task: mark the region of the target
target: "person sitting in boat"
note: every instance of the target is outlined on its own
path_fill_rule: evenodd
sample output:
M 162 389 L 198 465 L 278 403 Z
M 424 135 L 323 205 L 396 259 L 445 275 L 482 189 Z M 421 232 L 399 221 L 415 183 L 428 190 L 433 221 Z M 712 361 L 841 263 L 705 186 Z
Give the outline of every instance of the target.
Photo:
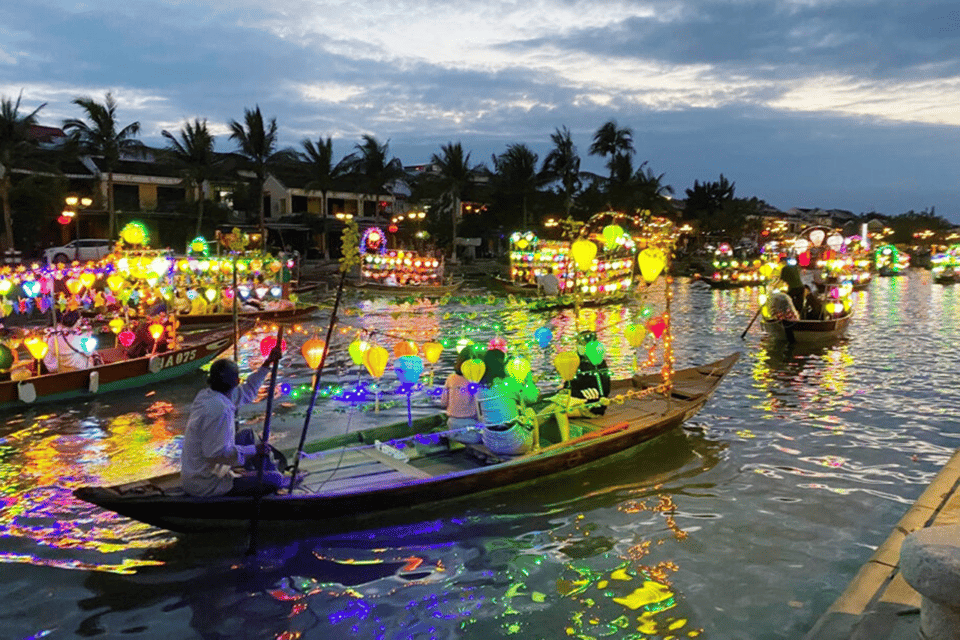
M 531 403 L 538 399 L 539 393 L 535 385 L 528 381 L 522 385 L 507 375 L 505 370 L 506 354 L 498 349 L 489 349 L 484 356 L 485 370 L 476 396 L 478 421 L 483 424 L 482 438 L 485 445 L 496 453 L 509 454 L 519 454 L 529 449 L 532 439 L 516 449 L 503 450 L 492 447 L 492 441 L 502 439 L 491 435 L 489 432 L 503 433 L 526 428 L 519 424 L 519 405 L 522 400 Z
M 259 483 L 257 471 L 234 472 L 233 467 L 244 467 L 248 461 L 264 454 L 266 448 L 262 442 L 248 445 L 238 444 L 234 424 L 237 408 L 254 400 L 272 365 L 280 359 L 281 351 L 279 347 L 275 347 L 257 370 L 250 374 L 241 385 L 239 379 L 239 368 L 235 362 L 227 358 L 216 360 L 211 366 L 208 380 L 209 388 L 199 391 L 193 402 L 183 438 L 181 458 L 181 480 L 183 488 L 190 495 L 201 497 L 225 495 L 254 495 L 276 492 L 284 483 L 284 476 L 264 459 L 264 472 Z
M 191 307 L 190 301 L 179 288 L 175 292 L 173 304 L 175 311 L 179 314 L 189 314 Z
M 780 279 L 788 286 L 787 293 L 791 299 L 795 309 L 802 309 L 804 296 L 804 284 L 802 280 L 800 271 L 795 254 L 791 253 L 781 270 Z
M 779 320 L 794 321 L 800 318 L 799 314 L 790 295 L 781 291 L 774 291 L 769 294 L 766 305 L 771 319 Z
M 201 293 L 196 292 L 190 303 L 190 309 L 189 313 L 192 315 L 202 315 L 208 313 L 208 306 L 206 301 Z
M 91 356 L 84 351 L 81 345 L 81 340 L 92 337 L 92 331 L 87 327 L 81 326 L 81 316 L 78 310 L 69 310 L 60 314 L 57 325 L 47 338 L 48 350 L 43 360 L 43 364 L 47 371 L 53 373 L 86 369 L 92 365 Z
M 127 358 L 139 358 L 154 353 L 160 353 L 168 350 L 169 346 L 168 344 L 165 317 L 162 315 L 155 320 L 150 318 L 145 318 L 140 321 L 134 331 L 135 335 L 134 340 L 126 350 L 126 354 Z M 151 333 L 149 328 L 154 322 L 164 325 L 164 330 L 160 337 L 155 341 Z
M 463 349 L 458 355 L 454 367 L 454 373 L 450 374 L 446 380 L 441 396 L 441 406 L 445 409 L 447 417 L 447 429 L 452 430 L 462 430 L 462 433 L 456 434 L 451 438 L 460 442 L 470 442 L 475 443 L 480 441 L 479 431 L 469 429 L 478 426 L 476 391 L 477 387 L 464 377 L 462 373 L 462 367 L 465 362 L 470 359 L 469 349 Z
M 824 308 L 822 302 L 817 294 L 807 285 L 805 285 L 805 291 L 802 318 L 812 320 L 822 320 Z
M 560 282 L 558 277 L 551 273 L 549 273 L 544 275 L 536 277 L 538 289 L 544 296 L 557 296 L 560 292 Z

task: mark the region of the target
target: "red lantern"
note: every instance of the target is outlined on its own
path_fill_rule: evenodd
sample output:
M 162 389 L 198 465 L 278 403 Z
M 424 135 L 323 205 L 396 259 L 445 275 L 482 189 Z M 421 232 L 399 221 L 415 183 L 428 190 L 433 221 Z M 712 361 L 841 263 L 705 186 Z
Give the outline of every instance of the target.
M 60 215 L 57 219 L 58 223 L 62 225 L 66 225 L 71 223 L 72 222 L 72 218 L 64 215 Z
M 134 341 L 136 336 L 134 332 L 127 330 L 121 331 L 118 335 L 118 339 L 121 344 L 125 347 L 129 347 Z
M 388 231 L 392 233 L 397 233 L 399 229 L 397 225 L 396 224 L 392 224 L 388 226 Z
M 277 344 L 276 336 L 267 336 L 260 341 L 259 346 L 260 351 L 263 357 L 266 358 Z M 282 339 L 280 347 L 282 352 L 286 350 L 286 341 Z

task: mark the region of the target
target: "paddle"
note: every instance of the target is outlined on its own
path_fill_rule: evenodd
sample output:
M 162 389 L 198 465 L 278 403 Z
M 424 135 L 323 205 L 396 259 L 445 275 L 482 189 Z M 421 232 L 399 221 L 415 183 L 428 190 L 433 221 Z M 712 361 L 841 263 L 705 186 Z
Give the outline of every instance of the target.
M 249 546 L 246 555 L 253 555 L 256 551 L 256 543 L 262 493 L 263 476 L 266 459 L 270 454 L 269 441 L 273 399 L 279 362 L 277 358 L 272 364 L 270 381 L 269 385 L 262 438 L 263 448 L 263 454 L 260 459 L 257 471 L 257 490 L 254 501 L 254 514 L 251 521 Z M 275 348 L 282 346 L 283 325 L 279 325 Z
M 760 314 L 762 309 L 760 306 L 749 323 L 746 328 L 741 334 L 740 338 L 743 339 L 750 329 Z
M 346 270 L 342 270 L 336 296 L 326 334 L 323 352 L 315 373 L 313 387 L 310 399 L 292 468 L 289 493 L 293 492 L 296 481 L 300 459 L 318 392 L 321 376 L 329 350 L 329 346 L 332 333 L 336 321 L 338 308 L 341 301 L 346 275 Z

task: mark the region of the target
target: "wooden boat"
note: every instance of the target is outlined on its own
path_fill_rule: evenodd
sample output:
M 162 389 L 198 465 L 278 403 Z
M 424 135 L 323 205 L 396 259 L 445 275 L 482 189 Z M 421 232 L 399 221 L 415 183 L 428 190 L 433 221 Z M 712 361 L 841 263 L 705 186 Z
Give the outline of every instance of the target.
M 845 315 L 825 320 L 798 320 L 762 319 L 762 325 L 765 332 L 776 340 L 782 340 L 792 343 L 814 343 L 831 341 L 840 337 L 844 334 L 852 316 L 852 312 Z
M 255 311 L 240 311 L 237 316 L 242 320 L 258 320 L 270 322 L 288 322 L 299 321 L 313 313 L 318 309 L 318 305 L 299 305 L 286 308 Z M 205 325 L 221 325 L 233 322 L 233 313 L 219 313 L 195 314 L 181 314 L 177 316 L 181 327 L 193 327 Z
M 531 296 L 536 296 L 540 295 L 540 291 L 536 284 L 528 283 L 521 283 L 515 282 L 507 278 L 500 276 L 490 276 L 492 284 L 498 287 L 508 294 Z
M 290 532 L 298 522 L 313 532 L 355 529 L 368 519 L 381 524 L 394 519 L 415 518 L 417 510 L 431 517 L 452 501 L 481 493 L 515 488 L 518 484 L 577 469 L 650 440 L 676 427 L 698 412 L 739 358 L 738 352 L 716 362 L 675 372 L 672 388 L 665 388 L 659 375 L 638 376 L 613 382 L 611 396 L 628 394 L 622 404 L 612 402 L 602 418 L 570 418 L 571 438 L 562 442 L 554 420 L 545 417 L 539 429 L 540 449 L 513 458 L 496 454 L 480 444 L 460 444 L 446 431 L 442 416 L 432 416 L 415 421 L 412 430 L 406 422 L 346 434 L 318 441 L 307 447 L 300 469 L 306 476 L 292 493 L 284 492 L 264 497 L 259 504 L 260 527 Z M 202 498 L 187 496 L 180 488 L 176 473 L 110 487 L 83 486 L 74 491 L 75 497 L 145 523 L 176 531 L 235 529 L 245 533 L 251 514 L 251 498 L 226 496 Z
M 180 348 L 138 358 L 125 359 L 123 347 L 102 349 L 97 352 L 104 363 L 85 369 L 46 374 L 19 380 L 0 381 L 0 409 L 21 408 L 29 404 L 91 398 L 106 393 L 126 390 L 148 385 L 154 385 L 196 370 L 233 346 L 234 336 L 232 329 L 218 329 L 183 335 Z M 246 322 L 241 325 L 241 335 L 253 327 L 254 323 Z
M 364 281 L 351 285 L 356 289 L 362 292 L 374 292 L 378 294 L 387 294 L 399 296 L 434 297 L 438 297 L 453 293 L 460 289 L 464 283 L 463 278 L 443 284 L 433 285 L 393 285 Z
M 530 301 L 527 307 L 530 311 L 538 312 L 545 311 L 553 311 L 574 308 L 576 304 L 572 295 L 562 295 L 560 296 L 540 298 Z M 583 297 L 580 301 L 579 305 L 581 308 L 598 307 L 625 302 L 631 298 L 631 293 L 626 291 L 622 291 L 610 295 L 600 296 Z

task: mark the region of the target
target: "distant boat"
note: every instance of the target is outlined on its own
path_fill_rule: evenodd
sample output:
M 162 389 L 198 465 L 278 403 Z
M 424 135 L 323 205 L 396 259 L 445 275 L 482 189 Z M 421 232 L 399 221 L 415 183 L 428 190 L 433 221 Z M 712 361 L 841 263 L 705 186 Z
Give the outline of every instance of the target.
M 762 326 L 765 332 L 774 339 L 786 341 L 792 343 L 817 343 L 835 340 L 843 336 L 852 316 L 852 312 L 838 317 L 822 320 L 798 320 L 762 319 Z

